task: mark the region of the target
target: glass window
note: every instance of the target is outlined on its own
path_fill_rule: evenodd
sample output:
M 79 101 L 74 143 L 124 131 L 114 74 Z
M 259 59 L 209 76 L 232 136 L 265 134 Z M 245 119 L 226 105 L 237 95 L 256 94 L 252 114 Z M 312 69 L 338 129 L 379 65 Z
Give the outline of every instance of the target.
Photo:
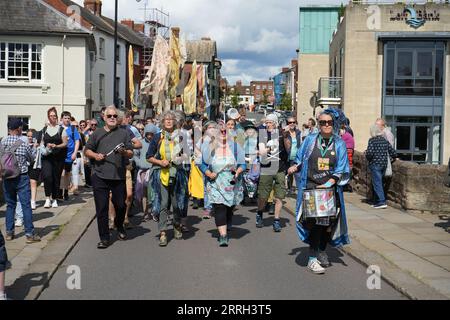
M 411 127 L 409 126 L 397 126 L 396 129 L 396 141 L 397 145 L 396 149 L 401 150 L 410 150 L 410 139 Z
M 415 151 L 428 151 L 429 147 L 428 142 L 429 144 L 429 135 L 430 127 L 426 126 L 416 126 L 415 129 Z
M 133 51 L 134 57 L 134 65 L 140 65 L 140 62 L 139 51 L 135 50 Z
M 100 74 L 99 77 L 99 104 L 103 106 L 104 104 L 105 106 L 105 76 L 104 74 Z
M 397 54 L 397 76 L 412 76 L 413 53 L 412 51 L 398 51 Z
M 389 86 L 393 86 L 394 80 L 394 60 L 395 62 L 394 55 L 394 50 L 387 50 L 386 61 L 386 85 Z
M 0 43 L 0 79 L 6 79 L 12 81 L 19 81 L 42 80 L 42 64 L 41 57 L 42 45 L 38 44 L 18 43 Z
M 99 38 L 99 52 L 100 58 L 105 58 L 105 39 L 103 38 Z
M 442 87 L 443 83 L 444 63 L 443 65 L 444 59 L 443 51 L 441 50 L 437 50 L 436 53 L 435 73 L 436 88 L 437 87 Z
M 416 64 L 417 68 L 416 77 L 431 77 L 433 74 L 433 52 L 429 51 L 418 51 L 417 54 L 417 60 Z
M 413 80 L 411 79 L 396 79 L 395 84 L 396 87 L 412 87 L 413 85 Z
M 258 90 L 260 90 L 261 86 L 259 85 L 257 85 L 256 88 Z
M 5 79 L 6 77 L 6 43 L 0 43 L 0 79 Z
M 434 125 L 432 129 L 432 162 L 435 163 L 439 163 L 440 161 L 440 151 L 441 131 L 441 125 Z
M 413 161 L 418 162 L 426 162 L 427 160 L 427 153 L 422 153 L 418 154 L 414 154 L 412 158 Z

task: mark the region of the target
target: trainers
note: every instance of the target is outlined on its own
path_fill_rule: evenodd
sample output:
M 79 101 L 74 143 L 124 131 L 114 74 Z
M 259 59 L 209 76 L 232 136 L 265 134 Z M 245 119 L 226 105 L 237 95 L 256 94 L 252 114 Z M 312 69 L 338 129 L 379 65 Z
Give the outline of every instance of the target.
M 164 247 L 167 246 L 167 236 L 165 234 L 161 234 L 159 240 L 159 245 L 160 247 Z
M 50 208 L 51 206 L 51 200 L 50 199 L 46 199 L 44 206 L 44 208 Z
M 258 228 L 262 228 L 263 226 L 263 216 L 259 214 L 257 214 L 256 217 L 256 227 Z
M 280 221 L 278 220 L 274 220 L 273 224 L 273 228 L 274 232 L 281 232 L 281 228 Z
M 41 241 L 41 238 L 36 234 L 30 236 L 26 236 L 26 243 L 29 244 L 39 242 Z
M 178 240 L 182 239 L 182 232 L 181 225 L 177 225 L 179 226 L 174 226 L 174 238 Z
M 54 200 L 53 200 L 52 204 L 52 208 L 58 208 L 58 204 L 56 199 Z
M 308 269 L 312 272 L 316 274 L 321 274 L 325 273 L 325 269 L 321 266 L 317 258 L 309 260 L 308 265 Z
M 34 210 L 36 209 L 36 202 L 35 201 L 31 201 L 31 209 Z
M 331 265 L 328 259 L 326 252 L 320 252 L 317 258 L 318 261 L 322 267 L 329 267 Z
M 385 204 L 377 204 L 379 205 L 374 205 L 373 208 L 378 209 L 386 209 L 387 207 L 387 205 Z
M 23 225 L 23 220 L 21 219 L 16 219 L 15 222 L 15 226 L 18 227 L 22 227 Z
M 15 236 L 13 232 L 9 233 L 6 233 L 5 238 L 6 242 L 7 241 L 15 240 L 14 239 Z
M 219 246 L 222 247 L 228 247 L 228 245 L 229 239 L 227 235 L 223 236 L 219 236 Z

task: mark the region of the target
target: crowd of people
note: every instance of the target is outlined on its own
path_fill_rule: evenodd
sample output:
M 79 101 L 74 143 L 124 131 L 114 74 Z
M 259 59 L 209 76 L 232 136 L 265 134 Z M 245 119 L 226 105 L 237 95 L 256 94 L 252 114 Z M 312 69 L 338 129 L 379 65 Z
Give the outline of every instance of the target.
M 34 230 L 32 213 L 37 207 L 37 188 L 43 183 L 45 195 L 44 208 L 57 208 L 60 202 L 70 200 L 70 194 L 77 195 L 81 184 L 93 190 L 99 237 L 98 249 L 104 249 L 110 246 L 114 231 L 119 240 L 127 240 L 127 229 L 133 228 L 130 218 L 132 207 L 143 213 L 145 221 L 156 221 L 159 231 L 159 246 L 166 247 L 171 238 L 182 239 L 185 232 L 189 231 L 187 216 L 190 200 L 194 209 L 202 207 L 204 220 L 214 217 L 218 233 L 219 247 L 228 247 L 230 239 L 228 235 L 233 227 L 233 214 L 246 197 L 256 200 L 257 212 L 254 220 L 257 228 L 264 227 L 264 213 L 269 206 L 273 232 L 282 232 L 281 217 L 284 197 L 291 195 L 297 195 L 296 216 L 298 237 L 310 246 L 308 268 L 315 273 L 323 273 L 330 264 L 325 251 L 327 245 L 339 246 L 349 243 L 346 220 L 343 192 L 350 191 L 347 184 L 351 178 L 352 160 L 355 143 L 348 119 L 339 109 L 330 108 L 325 110 L 315 119 L 311 119 L 300 129 L 295 117 L 289 117 L 283 129 L 276 114 L 268 114 L 258 126 L 246 119 L 246 108 L 229 110 L 213 121 L 197 115 L 186 116 L 182 111 L 167 111 L 157 117 L 135 120 L 131 111 L 125 112 L 110 106 L 102 109 L 99 119 L 77 121 L 67 110 L 58 117 L 57 108 L 50 108 L 47 113 L 48 120 L 42 129 L 22 132 L 23 123 L 18 119 L 10 119 L 8 123 L 8 136 L 2 139 L 0 149 L 0 167 L 5 156 L 12 155 L 17 164 L 17 174 L 9 176 L 2 167 L 4 197 L 7 205 L 5 238 L 0 234 L 0 297 L 4 292 L 4 272 L 7 259 L 4 240 L 9 241 L 15 239 L 15 227 L 24 226 L 27 243 L 40 242 L 40 237 Z M 386 208 L 386 199 L 383 188 L 383 179 L 396 155 L 392 145 L 394 137 L 382 119 L 378 119 L 372 128 L 366 156 L 371 171 L 375 199 L 373 207 Z M 337 213 L 333 216 L 309 218 L 304 213 L 304 192 L 317 189 L 333 189 Z M 173 228 L 169 229 L 170 215 Z

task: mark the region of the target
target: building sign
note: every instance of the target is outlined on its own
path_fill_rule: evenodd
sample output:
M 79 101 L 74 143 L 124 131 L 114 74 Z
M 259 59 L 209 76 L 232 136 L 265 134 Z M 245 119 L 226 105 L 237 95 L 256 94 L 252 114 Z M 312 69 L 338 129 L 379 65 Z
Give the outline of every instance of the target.
M 440 21 L 440 13 L 436 10 L 427 10 L 425 9 L 421 10 L 417 10 L 411 7 L 407 7 L 401 12 L 395 12 L 394 10 L 390 10 L 390 21 L 405 21 L 407 24 L 416 29 L 424 25 L 426 21 Z

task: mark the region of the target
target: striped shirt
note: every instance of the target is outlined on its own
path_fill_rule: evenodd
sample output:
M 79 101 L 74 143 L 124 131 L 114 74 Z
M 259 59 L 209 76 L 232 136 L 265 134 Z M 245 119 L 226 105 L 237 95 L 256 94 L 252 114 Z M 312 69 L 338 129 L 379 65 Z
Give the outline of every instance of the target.
M 15 150 L 16 157 L 22 174 L 27 174 L 29 166 L 33 161 L 36 155 L 36 149 L 30 147 L 28 143 L 24 142 Z M 1 140 L 1 149 L 7 148 L 15 144 L 17 140 L 22 139 L 20 136 L 12 136 L 10 135 Z

